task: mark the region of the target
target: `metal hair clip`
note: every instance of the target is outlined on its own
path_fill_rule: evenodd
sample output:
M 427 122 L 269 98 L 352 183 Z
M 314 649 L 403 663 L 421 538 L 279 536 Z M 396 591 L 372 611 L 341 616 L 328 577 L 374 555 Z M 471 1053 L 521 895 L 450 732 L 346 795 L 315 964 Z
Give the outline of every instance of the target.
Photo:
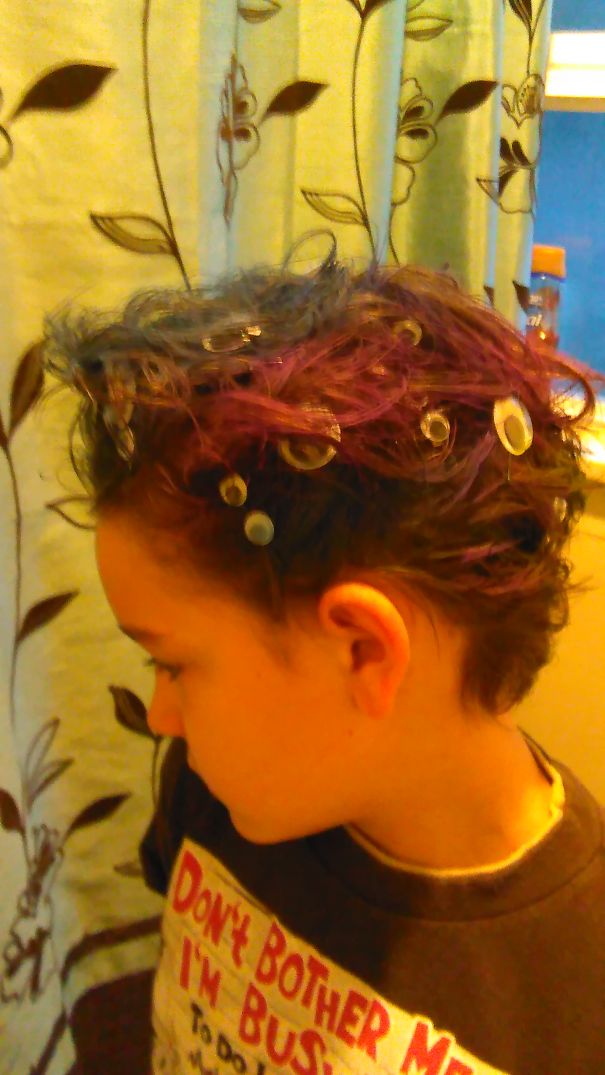
M 219 490 L 221 497 L 229 506 L 238 507 L 242 506 L 247 500 L 248 492 L 247 484 L 241 475 L 234 473 L 222 479 L 219 485 Z
M 246 536 L 251 543 L 258 546 L 265 546 L 270 544 L 274 537 L 274 525 L 271 519 L 265 512 L 259 511 L 252 511 L 247 514 L 244 521 L 244 529 Z
M 292 437 L 284 438 L 279 441 L 277 446 L 278 452 L 284 461 L 296 470 L 309 471 L 320 469 L 332 460 L 338 451 L 332 444 L 314 442 L 300 435 L 300 439 L 296 440 Z M 325 417 L 324 428 L 320 431 L 325 435 L 339 442 L 341 441 L 341 429 L 333 414 L 328 408 L 309 404 L 302 404 L 303 409 Z
M 496 400 L 493 407 L 493 420 L 498 437 L 505 448 L 511 455 L 519 456 L 525 453 L 533 442 L 533 427 L 531 417 L 522 402 L 516 396 L 512 395 L 505 398 Z
M 243 327 L 239 326 L 234 329 L 227 329 L 223 332 L 218 332 L 214 335 L 202 337 L 202 345 L 206 351 L 218 353 L 227 353 L 240 350 L 251 342 L 251 336 L 261 336 L 261 327 L 257 325 L 247 325 Z
M 448 418 L 442 411 L 436 410 L 426 411 L 422 418 L 420 425 L 423 435 L 436 447 L 440 447 L 448 441 L 450 434 L 450 424 Z
M 266 546 L 272 542 L 275 531 L 273 521 L 264 511 L 249 511 L 244 520 L 244 533 L 251 543 L 258 546 Z M 224 478 L 219 485 L 219 492 L 224 502 L 233 507 L 240 507 L 247 502 L 248 490 L 247 484 L 243 477 L 235 472 Z
M 398 333 L 406 335 L 413 346 L 417 346 L 422 338 L 423 334 L 423 330 L 419 323 L 411 319 L 407 319 L 394 323 L 393 330 Z

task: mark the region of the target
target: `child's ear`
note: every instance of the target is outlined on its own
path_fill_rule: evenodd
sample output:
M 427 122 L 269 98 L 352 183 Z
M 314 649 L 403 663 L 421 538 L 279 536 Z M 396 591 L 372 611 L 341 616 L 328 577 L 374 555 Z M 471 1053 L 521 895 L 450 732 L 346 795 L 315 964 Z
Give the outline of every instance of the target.
M 323 630 L 337 642 L 342 665 L 349 680 L 353 698 L 358 708 L 372 718 L 381 718 L 389 715 L 409 664 L 410 642 L 407 626 L 402 615 L 385 594 L 371 586 L 362 583 L 348 582 L 329 587 L 322 595 L 318 604 L 318 614 Z

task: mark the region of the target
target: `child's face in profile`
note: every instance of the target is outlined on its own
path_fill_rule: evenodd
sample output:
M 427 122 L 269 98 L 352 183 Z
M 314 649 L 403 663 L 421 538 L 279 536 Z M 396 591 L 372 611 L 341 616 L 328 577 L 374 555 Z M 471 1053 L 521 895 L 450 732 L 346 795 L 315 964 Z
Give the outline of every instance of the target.
M 125 517 L 101 520 L 97 528 L 97 562 L 104 590 L 119 625 L 140 632 L 136 640 L 159 663 L 170 667 L 156 669 L 155 691 L 147 713 L 150 726 L 157 734 L 183 737 L 187 743 L 189 764 L 230 812 L 235 827 L 247 838 L 258 843 L 276 842 L 316 832 L 353 819 L 363 811 L 368 752 L 381 722 L 366 721 L 351 702 L 342 669 L 321 629 L 312 619 L 305 629 L 289 625 L 283 641 L 292 657 L 288 665 L 265 644 L 269 629 L 261 617 L 231 595 L 160 564 Z

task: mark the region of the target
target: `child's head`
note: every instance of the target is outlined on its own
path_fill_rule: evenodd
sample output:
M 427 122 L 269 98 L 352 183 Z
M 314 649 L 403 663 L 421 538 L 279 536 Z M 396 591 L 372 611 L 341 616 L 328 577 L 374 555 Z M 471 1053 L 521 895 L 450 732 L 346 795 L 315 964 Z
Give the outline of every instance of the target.
M 440 274 L 373 264 L 358 273 L 331 259 L 309 277 L 264 267 L 229 274 L 195 291 L 163 291 L 135 296 L 116 320 L 85 313 L 49 321 L 46 350 L 48 368 L 81 391 L 80 448 L 71 458 L 91 497 L 96 517 L 100 573 L 118 622 L 164 633 L 164 641 L 142 640 L 156 660 L 183 668 L 177 678 L 160 669 L 149 717 L 156 731 L 187 736 L 192 762 L 217 795 L 247 818 L 259 802 L 272 804 L 272 820 L 247 827 L 260 838 L 274 839 L 339 822 L 339 803 L 351 811 L 363 768 L 379 757 L 380 719 L 407 705 L 418 715 L 429 698 L 435 711 L 457 707 L 471 719 L 495 719 L 523 697 L 550 656 L 552 637 L 567 621 L 568 566 L 562 551 L 585 502 L 577 426 L 595 406 L 590 372 L 533 349 L 509 323 Z M 275 837 L 274 823 L 299 777 L 302 796 L 317 804 Z M 580 392 L 585 405 L 574 419 L 555 400 L 554 389 Z M 331 783 L 330 802 L 320 803 L 325 782 Z M 356 724 L 356 711 L 373 719 Z

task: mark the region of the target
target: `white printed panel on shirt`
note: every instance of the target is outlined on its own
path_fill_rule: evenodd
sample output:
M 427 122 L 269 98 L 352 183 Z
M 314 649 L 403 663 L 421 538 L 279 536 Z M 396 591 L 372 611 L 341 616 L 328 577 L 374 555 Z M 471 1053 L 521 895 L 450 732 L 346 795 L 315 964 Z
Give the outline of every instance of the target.
M 155 1075 L 338 1075 L 500 1075 L 507 1075 L 465 1051 L 448 1031 L 436 1028 L 428 1017 L 398 1008 L 289 930 L 241 888 L 236 878 L 206 850 L 186 839 L 174 867 L 163 922 L 163 947 L 154 987 L 154 1044 L 153 1067 Z

